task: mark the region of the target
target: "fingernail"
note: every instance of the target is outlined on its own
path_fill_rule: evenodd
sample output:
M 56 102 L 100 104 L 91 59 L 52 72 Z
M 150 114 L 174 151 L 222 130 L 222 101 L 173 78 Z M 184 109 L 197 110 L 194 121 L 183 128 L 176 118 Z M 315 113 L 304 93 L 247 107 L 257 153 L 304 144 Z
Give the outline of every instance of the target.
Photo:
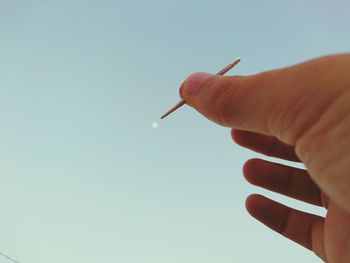
M 185 93 L 189 96 L 194 96 L 198 94 L 202 86 L 202 83 L 212 76 L 212 74 L 206 73 L 194 73 L 188 78 L 185 84 Z

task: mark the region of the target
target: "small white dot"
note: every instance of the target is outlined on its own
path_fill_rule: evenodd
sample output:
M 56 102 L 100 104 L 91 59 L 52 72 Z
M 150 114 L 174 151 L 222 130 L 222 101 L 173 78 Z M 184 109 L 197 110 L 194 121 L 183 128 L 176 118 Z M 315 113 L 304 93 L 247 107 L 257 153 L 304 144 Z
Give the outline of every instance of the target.
M 153 128 L 155 129 L 159 127 L 159 124 L 157 122 L 153 122 L 152 125 Z

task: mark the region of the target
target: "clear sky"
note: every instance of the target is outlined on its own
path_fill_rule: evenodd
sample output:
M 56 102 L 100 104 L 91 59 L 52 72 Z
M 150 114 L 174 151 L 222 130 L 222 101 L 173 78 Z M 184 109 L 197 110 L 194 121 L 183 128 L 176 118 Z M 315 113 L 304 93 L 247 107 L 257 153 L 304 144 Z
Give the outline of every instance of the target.
M 95 0 L 0 0 L 0 250 L 24 263 L 99 262 L 141 263 L 285 262 L 320 262 L 313 254 L 272 232 L 249 217 L 244 208 L 246 195 L 257 192 L 297 208 L 322 214 L 323 210 L 271 194 L 249 185 L 243 179 L 241 167 L 247 159 L 259 156 L 232 144 L 228 129 L 214 125 L 186 106 L 161 123 L 157 130 L 150 125 L 170 106 L 177 102 L 179 84 L 193 71 L 215 72 L 239 55 L 243 60 L 233 73 L 244 75 L 288 65 L 325 54 L 350 51 L 349 16 L 350 1 L 346 0 L 331 1 L 315 0 L 274 1 L 230 0 L 200 1 L 176 0 Z

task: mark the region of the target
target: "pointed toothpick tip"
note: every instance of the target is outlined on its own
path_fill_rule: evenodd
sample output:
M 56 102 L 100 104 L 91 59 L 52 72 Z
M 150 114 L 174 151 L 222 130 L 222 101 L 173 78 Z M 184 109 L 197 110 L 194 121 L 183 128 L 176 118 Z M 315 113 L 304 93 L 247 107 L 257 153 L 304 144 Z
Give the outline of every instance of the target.
M 169 110 L 163 115 L 161 116 L 161 120 L 163 119 L 172 113 L 185 104 L 186 104 L 186 101 L 183 99 L 179 102 Z
M 232 65 L 235 65 L 241 62 L 241 58 L 239 57 L 237 58 L 232 61 Z

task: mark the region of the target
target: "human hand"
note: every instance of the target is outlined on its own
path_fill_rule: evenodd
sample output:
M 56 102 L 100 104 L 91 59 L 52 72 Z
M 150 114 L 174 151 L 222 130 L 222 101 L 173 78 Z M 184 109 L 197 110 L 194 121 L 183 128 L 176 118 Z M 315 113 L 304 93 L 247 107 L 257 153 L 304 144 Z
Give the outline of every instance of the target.
M 242 146 L 266 155 L 293 161 L 300 161 L 305 164 L 307 171 L 257 159 L 249 160 L 245 165 L 243 171 L 247 180 L 253 184 L 314 205 L 324 206 L 328 211 L 325 218 L 290 208 L 259 195 L 251 195 L 246 202 L 247 211 L 254 217 L 275 231 L 313 251 L 327 263 L 341 263 L 350 262 L 350 111 L 350 54 L 343 54 L 324 57 L 293 66 L 250 76 L 237 76 L 229 77 L 197 73 L 190 76 L 180 88 L 180 94 L 187 103 L 209 119 L 223 126 L 233 127 L 232 136 L 235 142 Z

